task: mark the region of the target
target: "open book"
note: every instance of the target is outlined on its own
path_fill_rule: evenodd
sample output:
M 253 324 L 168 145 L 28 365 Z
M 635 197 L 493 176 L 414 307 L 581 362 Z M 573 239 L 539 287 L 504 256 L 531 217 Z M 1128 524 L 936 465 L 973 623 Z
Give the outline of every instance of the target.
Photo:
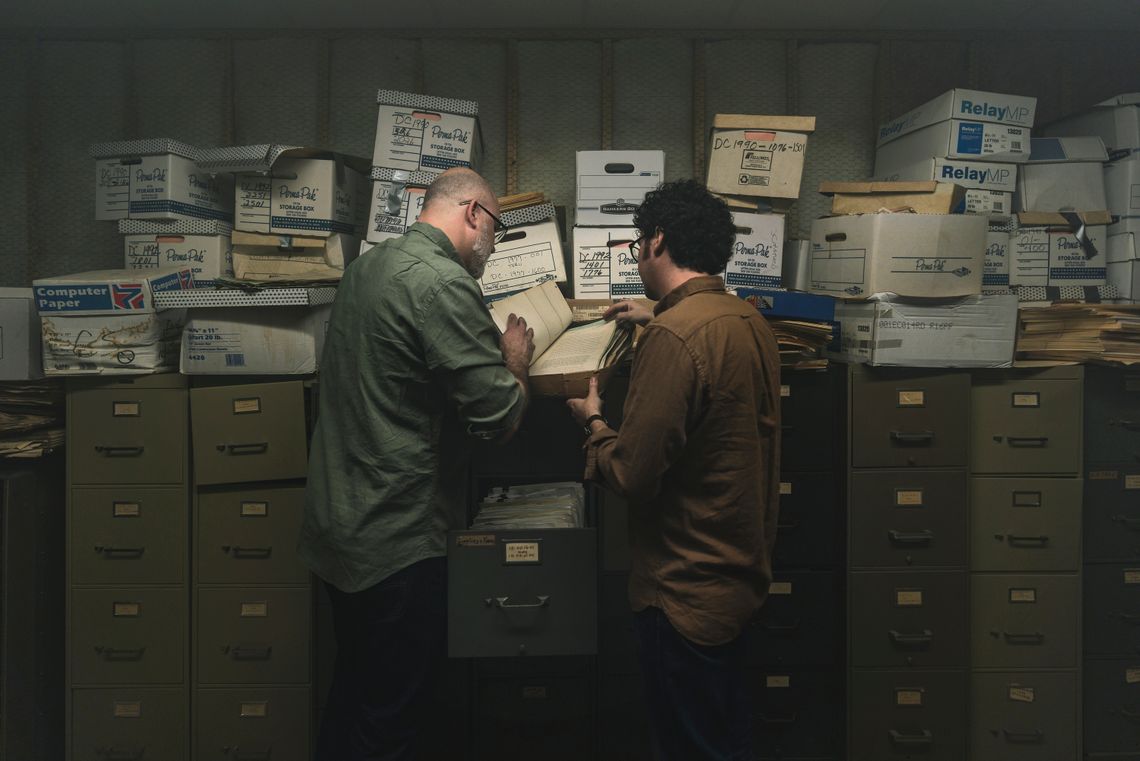
M 535 350 L 530 369 L 532 385 L 538 393 L 573 393 L 579 388 L 586 388 L 585 382 L 590 375 L 617 363 L 632 344 L 633 330 L 619 326 L 616 321 L 606 322 L 601 320 L 573 327 L 571 309 L 552 280 L 535 287 L 491 303 L 491 316 L 501 331 L 506 331 L 508 316 L 513 313 L 525 319 L 529 327 L 534 329 Z M 540 380 L 547 376 L 559 378 L 554 384 L 544 383 Z

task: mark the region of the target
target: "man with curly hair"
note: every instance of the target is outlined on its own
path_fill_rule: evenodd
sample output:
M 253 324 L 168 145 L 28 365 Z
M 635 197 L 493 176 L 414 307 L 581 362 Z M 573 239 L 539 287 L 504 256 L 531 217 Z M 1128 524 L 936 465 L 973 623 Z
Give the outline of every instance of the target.
M 637 346 L 620 432 L 606 423 L 595 381 L 585 399 L 567 400 L 573 415 L 588 430 L 586 478 L 595 481 L 629 501 L 632 563 L 629 594 L 639 641 L 655 752 L 657 759 L 752 759 L 750 695 L 745 679 L 746 626 L 768 594 L 778 504 L 780 408 L 779 352 L 773 333 L 756 309 L 726 291 L 722 276 L 734 244 L 735 227 L 726 205 L 693 180 L 666 183 L 647 195 L 633 218 L 639 237 L 629 246 L 648 296 L 658 301 L 652 312 L 633 302 L 615 303 L 606 317 L 647 325 Z

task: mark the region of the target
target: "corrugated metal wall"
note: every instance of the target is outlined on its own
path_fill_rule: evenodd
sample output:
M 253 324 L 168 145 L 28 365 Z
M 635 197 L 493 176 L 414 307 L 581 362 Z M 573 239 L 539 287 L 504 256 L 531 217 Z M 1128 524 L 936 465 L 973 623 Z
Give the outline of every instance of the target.
M 648 35 L 606 39 L 599 35 L 394 36 L 380 32 L 227 34 L 68 37 L 46 33 L 0 40 L 0 180 L 5 190 L 0 248 L 0 285 L 26 285 L 34 277 L 121 266 L 123 250 L 114 223 L 94 221 L 90 142 L 142 137 L 173 137 L 204 146 L 273 142 L 319 146 L 370 157 L 375 127 L 374 92 L 381 87 L 479 100 L 486 152 L 485 175 L 500 192 L 544 190 L 558 205 L 573 201 L 574 151 L 606 147 L 665 149 L 667 178 L 702 175 L 707 126 L 716 112 L 815 114 L 819 130 L 809 141 L 802 198 L 789 221 L 789 233 L 805 234 L 827 203 L 813 191 L 821 179 L 860 179 L 872 170 L 874 125 L 955 85 L 1038 96 L 1038 123 L 1120 92 L 1140 90 L 1134 35 L 996 35 L 983 38 L 949 35 Z

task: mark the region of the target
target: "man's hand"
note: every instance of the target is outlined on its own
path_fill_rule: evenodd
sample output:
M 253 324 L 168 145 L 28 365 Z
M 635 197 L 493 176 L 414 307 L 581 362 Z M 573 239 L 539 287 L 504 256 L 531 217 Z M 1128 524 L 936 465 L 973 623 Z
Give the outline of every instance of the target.
M 500 338 L 500 349 L 507 368 L 525 387 L 528 376 L 528 370 L 534 351 L 534 328 L 528 328 L 525 319 L 512 313 L 508 317 L 506 330 Z
M 603 313 L 603 318 L 607 321 L 615 319 L 620 323 L 631 323 L 635 325 L 644 326 L 653 319 L 653 309 L 644 301 L 623 300 L 612 305 Z
M 602 401 L 598 389 L 597 376 L 590 378 L 588 395 L 582 399 L 567 399 L 567 404 L 575 421 L 580 425 L 584 426 L 591 415 L 602 414 Z M 596 421 L 598 425 L 602 425 L 600 421 Z

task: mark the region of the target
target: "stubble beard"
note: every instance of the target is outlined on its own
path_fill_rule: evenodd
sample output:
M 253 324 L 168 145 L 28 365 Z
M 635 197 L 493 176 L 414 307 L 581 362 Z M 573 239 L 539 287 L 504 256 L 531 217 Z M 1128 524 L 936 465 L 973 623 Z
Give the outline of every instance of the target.
M 493 229 L 487 228 L 479 235 L 472 248 L 471 264 L 469 271 L 473 278 L 479 279 L 483 276 L 487 261 L 494 250 Z

